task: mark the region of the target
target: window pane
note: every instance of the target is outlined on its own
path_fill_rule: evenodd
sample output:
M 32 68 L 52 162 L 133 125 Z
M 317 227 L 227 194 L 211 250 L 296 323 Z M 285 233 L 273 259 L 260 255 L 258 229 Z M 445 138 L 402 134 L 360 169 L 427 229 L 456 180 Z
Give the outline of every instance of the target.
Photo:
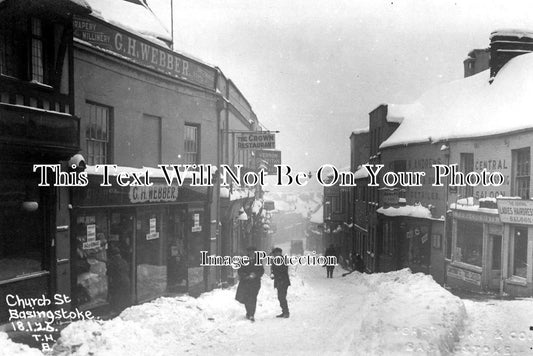
M 88 103 L 88 128 L 86 131 L 86 137 L 88 150 L 89 162 L 87 162 L 91 165 L 105 163 L 108 161 L 107 153 L 109 152 L 109 124 L 110 108 L 96 104 Z M 91 155 L 93 156 L 91 160 Z
M 185 125 L 184 136 L 185 140 L 184 142 L 185 158 L 186 162 L 184 163 L 194 164 L 198 163 L 199 159 L 198 154 L 198 127 L 190 125 Z
M 514 236 L 514 258 L 513 275 L 522 277 L 526 279 L 527 273 L 527 247 L 528 233 L 527 228 L 516 228 Z

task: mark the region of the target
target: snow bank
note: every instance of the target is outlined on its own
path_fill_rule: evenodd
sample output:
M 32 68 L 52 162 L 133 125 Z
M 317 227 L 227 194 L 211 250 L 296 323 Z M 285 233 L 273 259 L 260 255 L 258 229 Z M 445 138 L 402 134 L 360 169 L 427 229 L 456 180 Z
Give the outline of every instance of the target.
M 229 326 L 238 328 L 247 326 L 250 322 L 244 318 L 244 306 L 234 299 L 236 286 L 228 289 L 219 289 L 203 294 L 198 298 L 183 296 L 171 298 L 158 298 L 152 302 L 131 307 L 123 311 L 117 318 L 107 321 L 82 321 L 71 324 L 61 332 L 61 336 L 54 348 L 54 356 L 86 356 L 90 355 L 107 356 L 144 356 L 149 355 L 162 356 L 183 354 L 191 348 L 197 349 L 201 345 L 205 345 L 205 352 L 209 354 L 215 352 L 207 344 L 227 344 Z M 277 314 L 279 310 L 276 291 L 271 280 L 268 276 L 268 266 L 263 277 L 258 300 L 256 320 L 260 322 L 261 318 Z M 291 301 L 299 300 L 302 293 L 303 284 L 292 267 L 291 272 Z
M 531 98 L 533 94 L 533 54 L 524 54 L 511 59 L 498 73 L 490 85 L 488 70 L 469 77 L 441 85 L 425 93 L 412 105 L 395 107 L 389 104 L 389 120 L 399 121 L 402 116 L 403 121 L 396 131 L 385 141 L 381 144 L 381 148 L 424 142 L 436 142 L 444 140 L 477 137 L 533 128 L 533 124 L 530 118 L 532 113 Z
M 412 274 L 408 268 L 394 272 L 363 275 L 356 273 L 349 275 L 368 285 L 367 307 L 362 318 L 360 348 L 363 354 L 381 355 L 398 354 L 449 354 L 453 349 L 455 341 L 462 330 L 466 313 L 464 305 L 460 298 L 453 295 L 436 283 L 431 276 L 420 273 Z
M 13 342 L 9 339 L 7 334 L 3 332 L 0 332 L 0 356 L 43 356 L 43 354 L 38 350 L 34 348 L 30 348 L 30 347 L 26 345 Z

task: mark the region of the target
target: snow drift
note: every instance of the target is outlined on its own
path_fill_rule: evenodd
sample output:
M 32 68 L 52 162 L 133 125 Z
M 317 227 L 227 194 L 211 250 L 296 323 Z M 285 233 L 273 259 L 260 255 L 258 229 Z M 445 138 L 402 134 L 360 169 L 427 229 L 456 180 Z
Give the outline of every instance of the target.
M 274 316 L 280 311 L 275 291 L 266 271 L 258 299 L 258 311 L 254 325 L 244 319 L 244 307 L 234 300 L 235 287 L 215 290 L 196 298 L 181 296 L 173 298 L 160 298 L 152 302 L 128 308 L 117 318 L 107 321 L 82 321 L 74 323 L 63 330 L 59 341 L 54 348 L 54 355 L 127 356 L 189 354 L 265 354 L 310 353 L 355 355 L 404 354 L 447 354 L 452 350 L 465 317 L 465 309 L 462 301 L 438 285 L 430 276 L 412 273 L 407 269 L 391 273 L 363 274 L 355 272 L 345 277 L 339 277 L 342 270 L 336 269 L 337 278 L 325 280 L 323 267 L 291 267 L 291 286 L 289 290 L 289 306 L 293 312 L 290 319 L 278 320 Z M 39 351 L 15 344 L 0 335 L 0 350 L 9 350 L 9 355 L 42 355 Z

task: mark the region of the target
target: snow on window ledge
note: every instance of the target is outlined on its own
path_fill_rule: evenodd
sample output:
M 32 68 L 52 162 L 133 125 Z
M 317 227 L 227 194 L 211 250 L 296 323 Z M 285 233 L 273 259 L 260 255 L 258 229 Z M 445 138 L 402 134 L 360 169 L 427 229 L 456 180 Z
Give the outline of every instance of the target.
M 508 283 L 514 285 L 522 286 L 526 287 L 527 286 L 527 282 L 526 278 L 521 277 L 517 276 L 512 276 L 506 279 L 507 284 Z
M 477 266 L 473 265 L 463 262 L 455 260 L 454 259 L 451 263 L 452 266 L 460 268 L 474 272 L 478 273 L 482 273 L 482 267 Z

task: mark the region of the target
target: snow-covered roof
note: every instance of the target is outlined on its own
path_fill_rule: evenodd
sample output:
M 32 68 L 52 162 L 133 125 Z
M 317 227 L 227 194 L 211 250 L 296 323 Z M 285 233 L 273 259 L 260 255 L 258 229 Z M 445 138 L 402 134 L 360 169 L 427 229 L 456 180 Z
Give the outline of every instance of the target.
M 401 124 L 406 116 L 408 116 L 417 108 L 417 104 L 387 104 L 387 114 L 386 118 L 387 122 L 392 122 Z
M 431 211 L 427 208 L 421 205 L 405 205 L 407 206 L 393 207 L 385 208 L 381 207 L 377 209 L 377 212 L 386 216 L 394 217 L 395 216 L 400 216 L 420 218 L 424 218 L 431 219 L 432 217 Z
M 369 127 L 367 126 L 368 127 L 356 129 L 352 131 L 352 135 L 356 135 L 364 133 L 368 133 L 369 131 Z
M 492 32 L 490 36 L 490 40 L 497 36 L 515 37 L 520 38 L 526 38 L 533 39 L 533 32 L 528 30 L 512 29 L 499 29 L 497 30 Z
M 311 215 L 310 220 L 311 223 L 319 224 L 323 224 L 324 223 L 323 214 L 323 205 L 321 205 L 317 211 Z
M 172 38 L 169 32 L 162 23 L 142 0 L 143 5 L 123 0 L 83 0 L 89 4 L 93 11 L 91 15 L 119 27 L 132 32 L 159 43 L 158 39 L 170 42 Z
M 533 97 L 533 54 L 525 54 L 511 59 L 498 73 L 490 85 L 488 70 L 466 78 L 441 85 L 423 94 L 415 103 L 402 108 L 403 122 L 389 138 L 381 144 L 381 148 L 408 144 L 485 136 L 533 128 L 531 117 L 533 110 L 531 98 Z M 391 113 L 399 116 L 397 108 L 392 107 Z
M 354 173 L 354 179 L 361 179 L 368 178 L 369 176 L 368 170 L 362 165 L 357 168 L 357 169 Z M 366 164 L 368 164 L 367 162 Z

